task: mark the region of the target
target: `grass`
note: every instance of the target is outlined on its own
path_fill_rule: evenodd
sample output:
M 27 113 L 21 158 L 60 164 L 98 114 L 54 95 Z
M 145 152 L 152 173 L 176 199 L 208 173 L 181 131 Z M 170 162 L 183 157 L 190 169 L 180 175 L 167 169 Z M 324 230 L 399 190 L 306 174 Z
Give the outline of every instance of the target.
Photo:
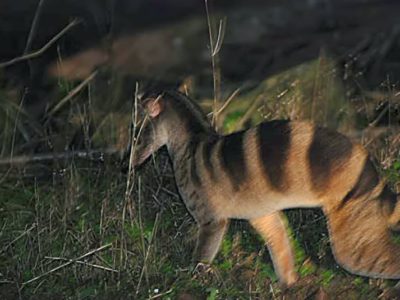
M 280 287 L 267 251 L 262 240 L 245 221 L 233 221 L 209 276 L 199 278 L 192 274 L 191 252 L 195 245 L 196 227 L 176 192 L 172 171 L 165 153 L 162 151 L 135 173 L 132 179 L 132 193 L 127 193 L 127 177 L 113 160 L 106 158 L 103 163 L 71 159 L 30 166 L 13 167 L 0 174 L 0 299 L 250 299 L 303 299 L 315 297 L 322 291 L 338 299 L 375 299 L 391 281 L 373 280 L 348 274 L 335 263 L 330 249 L 325 220 L 320 210 L 289 210 L 287 214 L 296 251 L 296 263 L 301 277 L 299 286 L 284 292 Z M 257 87 L 238 96 L 219 117 L 220 127 L 227 132 L 237 129 L 237 124 L 246 125 L 243 119 L 247 114 L 252 123 L 273 118 L 312 119 L 319 123 L 342 129 L 353 124 L 353 112 L 345 113 L 350 106 L 340 79 L 330 71 L 335 65 L 325 57 L 265 80 Z M 114 76 L 115 88 L 108 86 L 105 93 L 101 83 L 91 83 L 55 116 L 55 120 L 64 126 L 56 128 L 52 134 L 43 134 L 47 143 L 52 143 L 56 151 L 69 145 L 75 132 L 82 129 L 83 148 L 102 147 L 118 144 L 126 145 L 126 138 L 131 116 L 122 92 L 124 84 Z M 363 140 L 383 165 L 381 170 L 394 187 L 400 182 L 400 159 L 398 135 L 388 134 L 376 140 Z M 7 117 L 1 119 L 2 155 L 9 154 L 12 148 L 23 149 L 23 117 L 17 105 L 2 101 L 0 111 Z M 62 99 L 75 87 L 68 82 L 61 82 L 59 93 Z M 253 99 L 261 99 L 252 109 Z
M 193 295 L 199 299 L 248 299 L 249 295 L 261 299 L 279 298 L 282 294 L 266 250 L 262 241 L 245 222 L 233 222 L 214 264 L 214 273 L 207 278 L 193 280 L 190 255 L 194 245 L 195 225 L 176 195 L 169 168 L 161 175 L 163 188 L 157 192 L 152 181 L 158 171 L 150 161 L 141 177 L 141 195 L 137 181 L 134 195 L 135 215 L 122 219 L 126 177 L 111 166 L 82 166 L 78 163 L 68 164 L 62 173 L 53 174 L 51 180 L 39 180 L 7 179 L 0 188 L 1 240 L 0 268 L 2 289 L 0 293 L 1 299 L 51 299 L 55 297 L 77 299 L 148 299 L 163 293 L 162 299 L 176 299 L 184 294 Z M 356 293 L 363 293 L 372 299 L 380 291 L 366 279 L 350 275 L 335 265 L 329 249 L 323 217 L 315 210 L 292 211 L 288 214 L 296 241 L 297 262 L 304 286 L 291 294 L 307 296 L 312 288 L 324 287 L 328 291 L 334 288 L 331 283 L 344 282 L 346 288 Z M 105 245 L 110 246 L 53 272 L 49 272 L 69 259 L 73 260 Z M 44 276 L 30 283 L 23 283 L 44 274 Z M 158 158 L 165 161 L 165 157 Z

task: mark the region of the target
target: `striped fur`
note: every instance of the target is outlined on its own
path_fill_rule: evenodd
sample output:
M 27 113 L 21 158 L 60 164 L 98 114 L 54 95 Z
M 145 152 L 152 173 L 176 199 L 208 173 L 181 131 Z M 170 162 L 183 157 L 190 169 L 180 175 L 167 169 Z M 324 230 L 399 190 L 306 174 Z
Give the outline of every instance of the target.
M 172 160 L 177 186 L 184 203 L 200 227 L 195 259 L 204 263 L 212 263 L 230 218 L 247 219 L 265 239 L 282 283 L 289 285 L 296 281 L 293 253 L 281 210 L 299 207 L 321 207 L 327 217 L 333 251 L 338 262 L 350 272 L 367 276 L 387 278 L 400 278 L 400 247 L 391 240 L 392 229 L 399 229 L 400 211 L 399 201 L 380 178 L 367 152 L 358 144 L 352 142 L 342 134 L 304 122 L 274 121 L 263 123 L 254 128 L 220 137 L 212 128 L 200 108 L 186 96 L 175 92 L 165 92 L 161 97 L 160 114 L 152 118 L 143 132 L 147 135 L 139 139 L 145 141 L 138 144 L 136 165 L 165 144 Z
M 224 171 L 229 178 L 234 190 L 238 190 L 241 184 L 246 181 L 247 175 L 247 167 L 245 161 L 245 153 L 244 136 L 243 132 L 239 132 L 233 134 L 226 138 L 223 138 L 221 142 L 221 146 L 219 154 L 219 160 Z
M 287 153 L 290 147 L 290 123 L 286 121 L 273 121 L 266 123 L 260 124 L 258 128 L 259 149 L 259 153 L 265 175 L 272 187 L 278 191 L 286 190 L 287 186 L 284 170 Z

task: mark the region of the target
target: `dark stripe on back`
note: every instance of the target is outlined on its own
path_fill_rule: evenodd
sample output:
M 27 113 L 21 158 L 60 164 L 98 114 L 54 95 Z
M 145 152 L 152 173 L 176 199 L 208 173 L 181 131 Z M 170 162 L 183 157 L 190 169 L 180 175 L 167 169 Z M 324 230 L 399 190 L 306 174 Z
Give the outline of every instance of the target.
M 220 160 L 222 168 L 224 169 L 230 179 L 233 186 L 236 191 L 245 179 L 247 172 L 245 161 L 244 148 L 243 140 L 244 136 L 244 132 L 239 132 L 223 137 L 220 154 Z
M 333 174 L 332 173 L 336 167 L 340 166 L 344 161 L 350 157 L 353 145 L 349 139 L 343 135 L 335 131 L 317 127 L 314 132 L 313 140 L 310 146 L 308 153 L 309 164 L 311 173 L 311 178 L 314 190 L 318 191 L 322 191 L 326 188 L 330 178 Z
M 218 141 L 218 137 L 212 137 L 210 140 L 206 141 L 203 147 L 203 157 L 204 165 L 209 174 L 212 181 L 216 180 L 216 177 L 215 170 L 212 164 L 212 159 L 211 161 L 213 150 Z
M 339 209 L 346 205 L 347 202 L 352 199 L 358 198 L 365 195 L 369 193 L 378 185 L 379 181 L 379 176 L 372 162 L 368 156 L 365 162 L 362 170 L 355 185 L 350 191 L 344 198 L 341 203 Z
M 263 169 L 272 187 L 279 191 L 287 188 L 287 183 L 285 179 L 285 166 L 290 145 L 290 137 L 291 131 L 289 121 L 278 120 L 260 124 L 258 128 L 258 134 L 260 154 L 260 158 L 263 165 Z

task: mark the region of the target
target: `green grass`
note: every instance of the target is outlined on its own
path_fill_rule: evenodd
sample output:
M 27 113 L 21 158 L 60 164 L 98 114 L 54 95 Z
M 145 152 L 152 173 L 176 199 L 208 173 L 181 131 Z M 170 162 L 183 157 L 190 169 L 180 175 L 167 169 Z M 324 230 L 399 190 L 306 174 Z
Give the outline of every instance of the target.
M 151 182 L 157 170 L 150 161 L 141 175 L 141 196 L 138 195 L 138 185 L 133 196 L 133 215 L 126 214 L 123 218 L 126 177 L 111 166 L 86 166 L 80 169 L 79 164 L 67 165 L 63 174 L 54 174 L 51 180 L 25 180 L 21 178 L 8 179 L 1 185 L 0 192 L 0 241 L 1 299 L 21 298 L 26 299 L 51 299 L 55 297 L 77 299 L 146 299 L 165 293 L 162 299 L 175 299 L 184 294 L 210 299 L 248 299 L 250 294 L 259 299 L 269 299 L 282 294 L 267 251 L 263 246 L 263 240 L 244 222 L 233 222 L 213 266 L 213 273 L 208 277 L 194 279 L 191 270 L 191 252 L 194 246 L 196 226 L 179 199 L 172 197 L 169 193 L 159 192 L 156 201 L 151 199 L 154 192 Z M 306 297 L 310 292 L 310 287 L 322 286 L 329 292 L 333 282 L 345 282 L 344 287 L 362 295 L 367 290 L 375 296 L 379 290 L 361 278 L 350 275 L 338 267 L 332 259 L 321 214 L 315 210 L 293 211 L 288 213 L 295 240 L 296 260 L 304 285 L 290 293 Z M 109 247 L 51 273 L 46 273 L 64 263 L 66 259 L 74 259 L 109 243 Z M 174 192 L 173 179 L 164 179 L 164 187 Z M 42 275 L 39 279 L 27 284 L 23 283 Z
M 113 161 L 107 159 L 103 164 L 75 160 L 52 162 L 44 165 L 0 170 L 0 299 L 177 299 L 187 297 L 195 299 L 260 299 L 279 299 L 284 296 L 293 299 L 313 298 L 320 288 L 339 299 L 375 299 L 391 281 L 371 280 L 349 274 L 336 264 L 331 253 L 324 215 L 317 209 L 301 209 L 286 211 L 295 250 L 297 267 L 301 278 L 298 286 L 288 291 L 281 290 L 267 250 L 261 237 L 244 221 L 233 221 L 213 265 L 213 271 L 209 276 L 193 277 L 191 255 L 194 247 L 197 227 L 177 195 L 172 172 L 165 155 L 162 151 L 154 161 L 149 161 L 135 174 L 133 193 L 126 198 L 127 177 Z M 341 81 L 329 70 L 335 67 L 331 60 L 321 59 L 264 80 L 254 89 L 243 94 L 222 114 L 221 127 L 226 132 L 232 131 L 245 115 L 254 99 L 263 97 L 250 117 L 251 123 L 274 118 L 312 119 L 320 123 L 343 129 L 354 121 Z M 121 96 L 124 85 L 116 75 L 111 81 L 117 86 L 106 91 L 99 85 L 91 86 L 91 93 L 81 93 L 79 100 L 65 106 L 57 117 L 57 121 L 66 125 L 53 134 L 44 135 L 48 144 L 52 143 L 54 150 L 64 149 L 73 134 L 90 120 L 94 128 L 90 141 L 85 141 L 84 146 L 103 147 L 121 143 L 119 135 L 129 129 L 130 113 L 126 100 Z M 384 136 L 382 143 L 369 143 L 369 148 L 384 165 L 382 171 L 393 186 L 400 182 L 400 156 L 397 146 L 390 142 L 393 136 Z M 0 118 L 2 143 L 0 147 L 4 156 L 10 152 L 12 141 L 18 146 L 24 145 L 23 132 L 15 129 L 19 106 L 2 101 L 0 111 L 8 118 Z M 61 82 L 59 94 L 64 96 L 74 87 L 69 82 Z M 93 251 L 94 253 L 55 270 L 70 260 L 74 260 Z

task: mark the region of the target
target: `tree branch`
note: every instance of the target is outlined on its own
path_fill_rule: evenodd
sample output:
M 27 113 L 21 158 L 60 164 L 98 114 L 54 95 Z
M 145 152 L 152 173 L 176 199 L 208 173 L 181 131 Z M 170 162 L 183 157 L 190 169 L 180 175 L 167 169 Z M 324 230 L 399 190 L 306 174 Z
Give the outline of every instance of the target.
M 5 62 L 1 63 L 0 64 L 0 68 L 3 68 L 14 64 L 23 61 L 35 58 L 41 55 L 46 51 L 56 42 L 67 32 L 73 27 L 80 23 L 80 21 L 76 19 L 71 22 L 62 30 L 57 34 L 48 42 L 41 48 L 28 54 L 17 57 Z

